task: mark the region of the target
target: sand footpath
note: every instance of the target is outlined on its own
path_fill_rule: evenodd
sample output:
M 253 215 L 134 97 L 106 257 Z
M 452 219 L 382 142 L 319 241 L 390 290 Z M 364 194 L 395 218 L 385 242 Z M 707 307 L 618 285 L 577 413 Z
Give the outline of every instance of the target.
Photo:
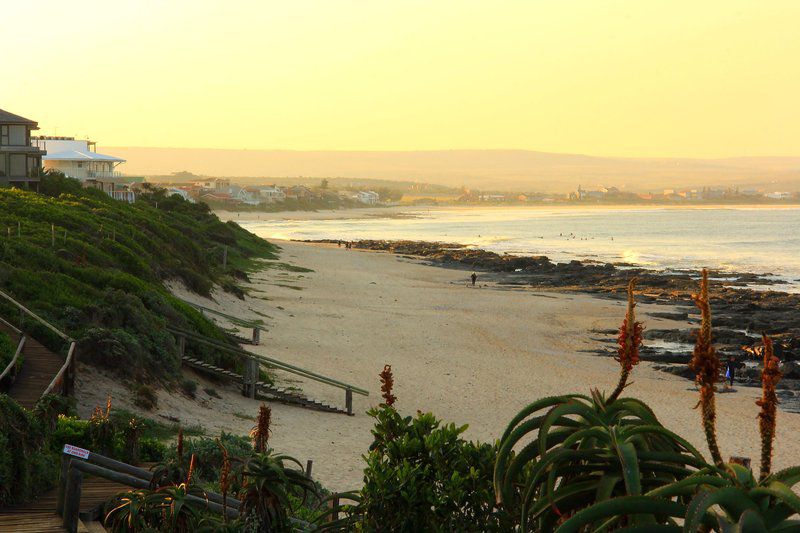
M 328 414 L 277 404 L 273 405 L 275 424 L 271 445 L 303 461 L 313 459 L 315 476 L 333 491 L 359 487 L 364 454 L 371 441 L 372 419 L 363 412 L 380 401 L 379 373 L 385 363 L 393 366 L 399 411 L 412 416 L 417 410 L 431 411 L 444 421 L 470 425 L 465 437 L 489 442 L 499 437 L 510 419 L 525 405 L 544 396 L 570 392 L 588 393 L 590 386 L 610 390 L 616 384 L 618 368 L 612 359 L 588 354 L 601 344 L 590 330 L 617 328 L 624 315 L 624 303 L 577 294 L 548 293 L 489 287 L 467 288 L 465 272 L 423 265 L 391 254 L 350 250 L 333 246 L 282 242 L 281 262 L 309 268 L 314 272 L 290 272 L 270 267 L 252 276 L 251 295 L 244 301 L 218 291 L 213 302 L 177 289 L 181 296 L 244 318 L 265 320 L 268 331 L 254 350 L 370 390 L 370 397 L 355 396 L 356 417 Z M 652 369 L 645 362 L 635 369 L 628 394 L 648 401 L 662 421 L 705 451 L 693 383 Z M 739 387 L 738 392 L 718 396 L 718 422 L 721 447 L 725 455 L 745 455 L 758 461 L 757 388 Z M 204 398 L 205 405 L 189 405 L 180 416 L 203 425 L 211 433 L 224 429 L 244 434 L 254 424 L 241 413 L 256 413 L 257 404 L 238 395 L 232 388 L 220 391 L 224 399 Z M 800 461 L 800 444 L 792 437 L 800 427 L 800 415 L 779 412 L 775 466 L 781 468 Z M 344 392 L 315 382 L 301 384 L 307 394 L 343 405 Z M 637 312 L 648 328 L 671 328 L 683 324 L 646 316 L 647 311 L 667 311 L 665 306 L 640 305 Z

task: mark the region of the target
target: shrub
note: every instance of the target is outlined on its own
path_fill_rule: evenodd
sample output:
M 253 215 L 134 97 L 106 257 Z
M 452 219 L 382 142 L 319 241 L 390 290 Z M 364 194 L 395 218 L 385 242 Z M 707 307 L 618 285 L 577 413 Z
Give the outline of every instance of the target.
M 461 436 L 468 426 L 443 425 L 431 413 L 418 413 L 416 417 L 403 417 L 393 407 L 384 405 L 368 412 L 377 421 L 373 431 L 374 441 L 365 458 L 364 485 L 360 493 L 359 519 L 367 531 L 508 531 L 513 530 L 514 518 L 495 505 L 492 483 L 496 446 L 465 441 Z
M 220 471 L 223 465 L 223 453 L 218 444 L 217 440 L 226 448 L 230 457 L 243 461 L 253 453 L 253 449 L 248 438 L 243 436 L 236 436 L 223 431 L 218 438 L 201 438 L 183 439 L 183 456 L 188 457 L 194 455 L 196 459 L 195 475 L 200 482 L 216 483 L 219 479 Z M 165 460 L 177 460 L 178 454 L 177 445 L 173 445 L 166 452 L 164 456 Z
M 25 501 L 50 488 L 57 478 L 58 467 L 59 463 L 57 454 L 53 453 L 46 445 L 47 424 L 43 415 L 25 409 L 5 394 L 0 394 L 0 470 L 0 507 Z
M 134 405 L 146 410 L 152 410 L 156 408 L 158 404 L 158 397 L 154 388 L 148 385 L 142 384 L 135 384 L 133 388 L 134 397 L 133 400 Z
M 197 382 L 191 379 L 185 378 L 181 380 L 180 385 L 183 392 L 188 396 L 193 399 L 196 397 L 197 387 Z

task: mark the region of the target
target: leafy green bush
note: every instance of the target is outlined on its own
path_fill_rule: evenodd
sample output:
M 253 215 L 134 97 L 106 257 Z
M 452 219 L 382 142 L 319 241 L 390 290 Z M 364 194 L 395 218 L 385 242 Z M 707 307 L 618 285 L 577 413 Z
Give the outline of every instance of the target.
M 242 436 L 237 436 L 223 431 L 218 438 L 203 437 L 199 438 L 184 439 L 182 452 L 184 459 L 195 455 L 195 474 L 200 482 L 213 483 L 218 481 L 223 462 L 223 454 L 217 440 L 227 449 L 229 456 L 243 462 L 254 452 L 249 438 Z M 177 461 L 178 457 L 177 445 L 171 445 L 163 456 L 166 461 Z
M 513 528 L 514 521 L 510 515 L 495 505 L 492 483 L 496 446 L 465 441 L 461 437 L 467 426 L 443 425 L 431 413 L 418 413 L 416 417 L 403 417 L 393 407 L 384 405 L 368 412 L 377 421 L 373 431 L 374 441 L 365 457 L 367 465 L 364 472 L 364 485 L 360 493 L 361 500 L 360 511 L 363 528 L 369 531 L 508 531 Z
M 0 394 L 0 469 L 0 507 L 28 500 L 53 486 L 57 477 L 59 463 L 57 454 L 48 449 L 46 444 L 47 426 L 47 416 L 40 412 L 26 410 L 5 394 Z

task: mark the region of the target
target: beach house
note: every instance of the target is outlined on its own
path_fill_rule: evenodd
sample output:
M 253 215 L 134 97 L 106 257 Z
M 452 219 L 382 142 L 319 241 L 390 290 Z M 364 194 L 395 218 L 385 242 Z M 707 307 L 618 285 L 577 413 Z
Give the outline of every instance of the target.
M 284 190 L 274 185 L 270 186 L 264 187 L 259 187 L 259 194 L 263 200 L 264 199 L 265 203 L 272 203 L 283 202 L 287 198 L 286 194 Z
M 22 187 L 38 188 L 39 178 L 42 166 L 42 158 L 47 152 L 31 142 L 31 131 L 38 129 L 38 123 L 31 120 L 0 109 L 0 186 L 6 185 Z
M 355 197 L 359 202 L 369 205 L 373 205 L 378 203 L 379 199 L 379 194 L 373 191 L 359 191 Z
M 54 170 L 62 173 L 66 176 L 81 181 L 85 187 L 91 187 L 100 189 L 116 199 L 129 202 L 135 201 L 135 193 L 129 189 L 127 181 L 120 172 L 115 169 L 126 160 L 121 158 L 96 152 L 96 143 L 89 140 L 76 139 L 72 137 L 41 136 L 32 138 L 32 143 L 45 150 L 48 154 L 43 157 L 43 165 L 45 170 Z

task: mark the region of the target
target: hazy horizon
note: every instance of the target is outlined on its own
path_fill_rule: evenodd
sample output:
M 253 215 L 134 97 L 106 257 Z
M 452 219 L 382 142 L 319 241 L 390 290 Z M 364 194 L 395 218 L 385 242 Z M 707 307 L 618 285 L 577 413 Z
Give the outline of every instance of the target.
M 610 158 L 576 154 L 558 154 L 524 150 L 358 151 L 247 150 L 135 147 L 101 147 L 99 149 L 129 159 L 120 169 L 129 174 L 165 175 L 184 170 L 199 175 L 251 178 L 289 177 L 404 180 L 457 187 L 494 188 L 517 190 L 560 191 L 597 185 L 616 186 L 635 192 L 675 187 L 719 186 L 773 186 L 800 190 L 800 157 L 749 157 L 710 159 L 678 158 Z

